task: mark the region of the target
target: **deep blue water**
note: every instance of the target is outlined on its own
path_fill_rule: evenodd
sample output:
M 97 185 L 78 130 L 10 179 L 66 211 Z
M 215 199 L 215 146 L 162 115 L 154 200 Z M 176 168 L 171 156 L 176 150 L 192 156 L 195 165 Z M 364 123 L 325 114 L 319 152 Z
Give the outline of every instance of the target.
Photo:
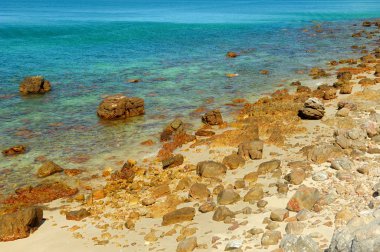
M 42 155 L 59 162 L 66 167 L 77 167 L 67 159 L 78 154 L 89 154 L 92 158 L 86 165 L 95 171 L 104 168 L 104 157 L 115 155 L 123 159 L 135 156 L 141 151 L 148 153 L 156 149 L 136 148 L 138 143 L 149 138 L 157 140 L 157 134 L 167 122 L 178 116 L 195 125 L 199 122 L 199 115 L 192 116 L 191 112 L 201 106 L 206 106 L 206 100 L 214 99 L 213 103 L 207 104 L 207 108 L 220 108 L 226 112 L 232 109 L 224 105 L 239 96 L 253 101 L 258 95 L 273 90 L 279 83 L 287 84 L 296 79 L 307 79 L 306 75 L 294 74 L 299 70 L 306 70 L 315 65 L 324 66 L 327 61 L 339 58 L 358 57 L 357 53 L 350 50 L 350 45 L 362 43 L 360 39 L 351 38 L 350 34 L 359 27 L 351 26 L 365 19 L 380 16 L 380 6 L 377 1 L 273 1 L 234 1 L 230 0 L 208 1 L 193 0 L 189 1 L 107 0 L 30 0 L 1 0 L 0 8 L 0 150 L 16 144 L 27 144 L 31 152 L 15 158 L 0 157 L 0 169 L 8 168 L 21 171 L 24 176 L 29 176 L 39 167 L 33 158 Z M 146 102 L 146 116 L 132 119 L 124 123 L 103 124 L 96 118 L 96 108 L 104 94 L 122 93 L 144 98 Z M 53 91 L 43 96 L 21 97 L 18 93 L 19 82 L 27 75 L 43 75 L 53 83 Z M 13 173 L 9 175 L 0 175 L 0 180 L 9 183 L 19 182 L 24 177 Z M 225 59 L 225 53 L 231 50 L 243 53 L 237 59 Z M 315 33 L 312 27 L 321 23 L 324 33 Z M 239 77 L 231 79 L 225 77 L 225 73 L 238 73 Z M 260 69 L 267 69 L 271 72 L 269 76 L 259 75 Z M 131 84 L 126 81 L 132 78 L 139 78 L 143 82 Z

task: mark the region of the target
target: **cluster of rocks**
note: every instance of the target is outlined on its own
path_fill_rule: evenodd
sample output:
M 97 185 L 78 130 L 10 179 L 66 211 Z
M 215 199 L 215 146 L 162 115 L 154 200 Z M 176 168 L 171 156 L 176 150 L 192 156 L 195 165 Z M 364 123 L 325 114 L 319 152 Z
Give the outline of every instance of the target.
M 28 95 L 29 94 L 43 94 L 50 91 L 51 89 L 51 85 L 49 81 L 47 80 L 42 76 L 30 76 L 32 77 L 27 77 L 20 83 L 19 90 L 22 94 Z

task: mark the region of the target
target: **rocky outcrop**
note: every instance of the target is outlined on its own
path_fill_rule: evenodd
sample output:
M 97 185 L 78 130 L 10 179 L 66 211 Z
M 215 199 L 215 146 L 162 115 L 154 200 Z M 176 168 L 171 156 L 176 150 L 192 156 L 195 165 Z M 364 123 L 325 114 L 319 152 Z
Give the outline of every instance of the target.
M 331 252 L 351 252 L 357 251 L 364 252 L 372 252 L 379 251 L 380 245 L 380 222 L 379 213 L 380 209 L 378 209 L 373 212 L 363 216 L 359 217 L 355 217 L 348 222 L 347 226 L 341 228 L 335 229 L 328 251 Z
M 238 155 L 242 157 L 247 160 L 247 159 L 251 159 L 253 160 L 258 159 L 262 159 L 263 149 L 263 141 L 259 140 L 253 140 L 255 141 L 251 141 L 242 143 L 238 146 Z
M 202 116 L 202 121 L 204 124 L 211 125 L 221 125 L 223 124 L 223 120 L 221 112 L 217 110 L 212 111 L 208 112 Z
M 27 77 L 20 83 L 19 90 L 21 93 L 26 95 L 29 94 L 43 94 L 50 91 L 51 89 L 51 85 L 49 81 L 45 80 L 43 76 L 30 76 L 32 77 Z
M 19 146 L 14 146 L 10 148 L 3 150 L 2 153 L 4 156 L 12 156 L 25 153 L 26 151 L 26 147 L 23 145 L 17 145 Z
M 43 219 L 43 210 L 38 207 L 28 207 L 30 208 L 25 208 L 17 211 L 13 213 L 5 214 L 0 217 L 0 241 L 10 241 L 25 238 L 29 236 L 31 232 L 35 231 L 42 223 Z
M 298 114 L 301 119 L 319 120 L 320 119 L 324 116 L 325 112 L 325 109 L 323 104 L 319 99 L 315 98 L 309 98 L 304 104 L 304 106 L 301 110 L 300 109 Z
M 98 116 L 103 119 L 109 120 L 120 119 L 142 115 L 145 113 L 144 106 L 144 100 L 140 98 L 136 97 L 127 97 L 123 95 L 117 94 L 119 95 L 112 95 L 107 97 L 102 101 L 98 107 L 97 112 Z

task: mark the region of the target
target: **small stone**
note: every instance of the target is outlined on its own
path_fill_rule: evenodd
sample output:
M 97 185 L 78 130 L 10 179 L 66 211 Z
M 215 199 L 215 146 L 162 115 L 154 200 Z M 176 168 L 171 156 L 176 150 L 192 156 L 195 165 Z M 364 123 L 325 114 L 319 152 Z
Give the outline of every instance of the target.
M 302 234 L 305 227 L 305 224 L 300 222 L 288 222 L 285 228 L 286 233 L 289 234 L 301 235 Z
M 348 108 L 343 108 L 339 110 L 338 110 L 336 114 L 337 117 L 347 117 L 349 115 L 350 111 Z
M 261 244 L 264 246 L 275 245 L 280 241 L 281 237 L 281 232 L 277 231 L 266 231 L 263 235 L 261 240 Z
M 240 240 L 232 240 L 228 242 L 225 248 L 225 251 L 234 251 L 241 248 L 243 244 L 244 243 Z
M 258 174 L 264 174 L 272 172 L 279 168 L 281 164 L 281 161 L 276 159 L 274 160 L 273 160 L 261 163 L 258 168 L 258 171 L 257 169 Z
M 224 164 L 213 161 L 202 161 L 204 162 L 199 162 L 197 165 L 197 174 L 202 177 L 209 178 L 218 178 L 222 176 L 226 173 L 227 169 L 227 168 Z
M 287 209 L 291 211 L 299 212 L 300 210 L 305 209 L 311 210 L 315 203 L 319 200 L 320 196 L 318 189 L 304 186 L 302 186 L 298 188 L 298 189 L 291 199 L 289 201 L 287 205 Z
M 142 200 L 142 205 L 147 206 L 153 205 L 156 201 L 154 198 L 146 198 Z
M 166 214 L 163 217 L 162 225 L 165 226 L 169 225 L 186 221 L 192 221 L 195 215 L 195 209 L 191 207 L 185 207 L 173 211 Z
M 25 153 L 26 151 L 26 147 L 23 145 L 17 145 L 19 146 L 14 146 L 10 148 L 3 150 L 2 153 L 4 156 L 11 156 Z
M 214 202 L 206 202 L 200 206 L 198 210 L 202 213 L 205 213 L 213 211 L 215 209 L 216 205 Z
M 257 207 L 262 208 L 263 208 L 269 203 L 267 201 L 263 200 L 259 200 L 257 203 Z
M 245 182 L 250 183 L 252 182 L 256 182 L 258 178 L 258 173 L 256 172 L 251 172 L 247 174 L 246 174 L 243 179 L 244 179 Z
M 195 237 L 190 237 L 180 242 L 177 247 L 176 252 L 190 252 L 194 250 L 198 245 L 197 242 L 197 238 Z
M 264 231 L 264 230 L 260 228 L 253 228 L 247 231 L 247 232 L 251 234 L 252 235 L 257 235 L 265 232 Z
M 306 176 L 306 174 L 304 170 L 300 168 L 294 170 L 286 176 L 285 177 L 286 180 L 292 184 L 296 185 L 300 185 L 302 183 Z
M 202 200 L 208 198 L 210 195 L 211 194 L 208 188 L 207 189 L 207 185 L 200 183 L 196 183 L 192 185 L 189 192 L 189 197 L 191 197 L 195 199 L 200 199 Z
M 237 154 L 232 154 L 230 155 L 225 157 L 222 162 L 225 165 L 230 169 L 232 170 L 236 169 L 245 165 L 245 159 L 240 156 Z
M 218 204 L 222 205 L 226 205 L 233 204 L 240 200 L 240 195 L 232 189 L 226 189 L 224 190 L 218 194 L 217 199 Z
M 270 221 L 265 228 L 269 230 L 274 230 L 279 228 L 280 227 L 279 223 L 271 221 Z
M 244 197 L 244 201 L 246 202 L 250 202 L 251 203 L 255 201 L 261 200 L 264 196 L 263 188 L 260 186 L 257 185 L 253 187 L 255 188 L 250 189 Z
M 214 213 L 213 218 L 211 218 L 215 221 L 223 221 L 228 217 L 232 218 L 235 217 L 235 213 L 231 211 L 231 210 L 224 206 L 219 206 Z
M 150 232 L 144 236 L 144 240 L 148 242 L 154 242 L 158 240 L 158 238 L 156 236 L 154 231 L 152 231 Z
M 307 209 L 303 209 L 296 214 L 296 219 L 299 221 L 304 221 L 309 219 L 313 217 L 313 213 Z
M 56 173 L 62 172 L 63 170 L 64 169 L 55 163 L 51 161 L 47 161 L 40 167 L 37 173 L 37 175 L 40 179 L 41 178 L 47 177 Z
M 223 119 L 220 111 L 216 110 L 208 112 L 202 117 L 202 122 L 208 125 L 222 125 L 223 123 Z
M 183 155 L 179 154 L 175 155 L 174 155 L 162 161 L 162 165 L 163 169 L 173 168 L 174 167 L 182 165 L 184 161 L 184 159 Z
M 79 221 L 91 215 L 91 213 L 85 209 L 83 207 L 82 209 L 75 211 L 71 211 L 66 213 L 66 219 L 68 220 L 72 220 Z
M 263 141 L 259 140 L 256 140 L 252 141 L 241 143 L 238 147 L 238 155 L 245 159 L 245 160 L 250 159 L 254 160 L 258 159 L 262 159 L 263 147 Z
M 324 181 L 328 179 L 328 174 L 324 171 L 318 171 L 320 172 L 316 172 L 312 175 L 312 179 L 315 181 Z
M 270 219 L 273 221 L 277 221 L 281 222 L 282 221 L 288 217 L 289 217 L 289 211 L 285 209 L 275 209 L 277 210 L 273 210 L 270 215 Z

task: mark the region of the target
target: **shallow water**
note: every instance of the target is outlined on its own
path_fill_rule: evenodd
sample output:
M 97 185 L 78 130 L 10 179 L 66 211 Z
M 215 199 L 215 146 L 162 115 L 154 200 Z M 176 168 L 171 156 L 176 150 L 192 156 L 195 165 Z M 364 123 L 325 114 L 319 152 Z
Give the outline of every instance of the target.
M 33 159 L 42 155 L 57 162 L 66 168 L 84 167 L 89 170 L 97 171 L 114 164 L 107 160 L 114 155 L 121 160 L 154 154 L 156 147 L 141 147 L 139 143 L 150 138 L 157 141 L 158 133 L 173 117 L 181 117 L 195 128 L 200 122 L 200 115 L 191 113 L 202 105 L 210 109 L 220 108 L 226 113 L 232 110 L 226 103 L 237 97 L 254 101 L 260 94 L 271 91 L 281 84 L 287 84 L 296 79 L 307 79 L 306 75 L 294 74 L 298 70 L 305 70 L 316 65 L 324 66 L 327 61 L 339 58 L 359 57 L 359 53 L 351 51 L 350 45 L 362 43 L 360 39 L 351 38 L 351 31 L 362 28 L 351 26 L 361 19 L 375 17 L 380 11 L 377 1 L 367 1 L 359 3 L 352 1 L 269 1 L 109 1 L 102 0 L 87 1 L 16 1 L 0 2 L 0 78 L 0 150 L 18 144 L 26 144 L 30 150 L 27 154 L 10 158 L 0 157 L 0 182 L 5 184 L 3 190 L 8 191 L 21 183 L 36 182 L 33 175 L 40 164 Z M 97 106 L 104 95 L 118 93 L 145 98 L 147 115 L 116 123 L 106 123 L 99 121 L 96 115 Z M 30 75 L 43 75 L 53 83 L 53 91 L 42 96 L 22 97 L 18 94 L 18 86 L 23 77 Z M 225 53 L 232 50 L 242 52 L 242 56 L 234 59 L 225 59 Z M 312 20 L 317 20 L 323 27 L 324 33 L 315 33 L 312 28 L 317 23 Z M 225 77 L 225 73 L 239 73 L 238 77 L 231 79 Z M 141 83 L 126 83 L 131 78 L 141 78 Z M 263 69 L 270 70 L 270 75 L 265 76 L 258 73 Z M 72 159 L 79 156 L 84 160 Z

